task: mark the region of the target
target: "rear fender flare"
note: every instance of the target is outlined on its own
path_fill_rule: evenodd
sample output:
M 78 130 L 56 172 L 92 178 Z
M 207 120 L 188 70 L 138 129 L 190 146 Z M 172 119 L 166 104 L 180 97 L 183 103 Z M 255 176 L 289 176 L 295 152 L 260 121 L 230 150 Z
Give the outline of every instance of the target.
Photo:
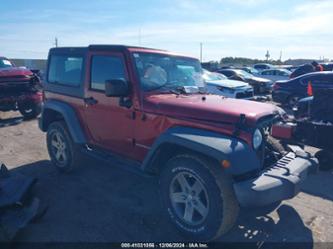
M 75 143 L 80 144 L 86 144 L 87 140 L 79 121 L 79 120 L 75 111 L 70 105 L 61 101 L 55 100 L 48 100 L 43 106 L 41 118 L 39 120 L 39 126 L 42 131 L 46 132 L 49 125 L 52 121 L 52 117 L 49 117 L 48 112 L 50 111 L 54 111 L 60 114 L 63 118 L 72 137 Z

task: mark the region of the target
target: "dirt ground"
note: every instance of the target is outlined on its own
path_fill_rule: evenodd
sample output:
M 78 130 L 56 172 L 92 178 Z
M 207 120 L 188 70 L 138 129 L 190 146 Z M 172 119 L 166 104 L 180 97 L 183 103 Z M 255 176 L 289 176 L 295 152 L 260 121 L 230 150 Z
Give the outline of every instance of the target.
M 58 173 L 50 163 L 45 142 L 45 134 L 38 129 L 37 120 L 23 121 L 17 113 L 0 113 L 0 159 L 12 170 L 17 170 L 25 174 L 37 177 L 39 181 L 35 187 L 35 192 L 43 201 L 48 203 L 49 209 L 45 216 L 38 222 L 30 225 L 19 233 L 16 240 L 26 242 L 75 242 L 176 241 L 184 239 L 161 213 L 158 191 L 157 179 L 138 175 L 122 169 L 120 165 L 107 164 L 87 158 L 86 163 L 69 175 Z M 243 210 L 235 227 L 226 235 L 218 240 L 227 242 L 255 242 L 258 247 L 262 248 L 268 242 L 307 242 L 307 248 L 322 248 L 324 244 L 315 242 L 331 242 L 330 246 L 325 248 L 333 247 L 333 171 L 314 174 L 304 183 L 301 193 L 295 198 L 284 202 L 275 210 L 268 215 L 256 217 L 255 213 L 250 210 Z

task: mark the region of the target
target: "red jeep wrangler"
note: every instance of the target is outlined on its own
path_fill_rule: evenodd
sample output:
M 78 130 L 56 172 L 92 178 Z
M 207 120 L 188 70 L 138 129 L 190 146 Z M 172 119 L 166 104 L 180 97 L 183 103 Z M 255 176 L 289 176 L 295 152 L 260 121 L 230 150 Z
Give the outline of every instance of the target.
M 40 83 L 40 79 L 38 75 L 27 69 L 23 68 L 16 67 L 11 61 L 4 57 L 0 57 L 0 111 L 14 111 L 19 110 L 22 115 L 27 119 L 35 118 L 40 114 L 41 110 L 42 100 L 42 96 Z
M 47 146 L 52 163 L 61 171 L 69 171 L 79 164 L 83 153 L 111 162 L 121 158 L 133 167 L 160 178 L 160 193 L 166 213 L 180 230 L 200 240 L 208 240 L 216 238 L 233 227 L 238 215 L 239 207 L 265 207 L 293 197 L 299 192 L 301 182 L 306 179 L 309 172 L 316 172 L 317 161 L 297 146 L 281 147 L 270 136 L 271 126 L 283 118 L 281 110 L 272 105 L 206 94 L 200 63 L 197 59 L 171 53 L 163 50 L 113 45 L 92 45 L 88 47 L 54 48 L 49 51 L 47 77 L 45 85 L 45 102 L 39 124 L 41 130 L 47 133 Z

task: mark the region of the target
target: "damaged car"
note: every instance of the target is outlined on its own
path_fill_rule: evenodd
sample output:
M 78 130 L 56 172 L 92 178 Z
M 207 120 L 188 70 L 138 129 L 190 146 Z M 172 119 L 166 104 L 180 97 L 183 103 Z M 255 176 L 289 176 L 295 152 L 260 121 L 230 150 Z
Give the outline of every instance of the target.
M 29 119 L 35 118 L 40 114 L 41 110 L 42 102 L 41 81 L 37 74 L 25 68 L 20 67 L 16 67 L 10 60 L 4 57 L 0 57 L 0 111 L 6 112 L 7 111 L 18 111 L 22 114 L 24 118 Z
M 75 171 L 82 164 L 83 154 L 108 162 L 121 161 L 120 165 L 142 173 L 151 175 L 159 179 L 159 189 L 164 213 L 179 231 L 194 239 L 202 241 L 217 239 L 235 226 L 240 208 L 259 209 L 294 197 L 300 190 L 301 183 L 317 170 L 317 160 L 297 146 L 286 146 L 283 150 L 279 150 L 271 135 L 271 126 L 283 119 L 283 112 L 273 105 L 224 97 L 205 93 L 201 67 L 199 59 L 156 49 L 117 45 L 91 45 L 86 47 L 54 48 L 50 50 L 48 58 L 48 68 L 44 89 L 45 101 L 39 123 L 40 129 L 45 132 L 48 151 L 53 165 L 61 172 Z

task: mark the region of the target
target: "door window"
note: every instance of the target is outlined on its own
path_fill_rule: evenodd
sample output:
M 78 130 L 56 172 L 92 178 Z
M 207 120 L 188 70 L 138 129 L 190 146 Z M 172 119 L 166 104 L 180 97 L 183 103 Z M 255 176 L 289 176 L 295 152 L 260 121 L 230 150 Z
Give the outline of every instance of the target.
M 91 68 L 91 77 L 90 88 L 94 90 L 105 91 L 105 82 L 108 80 L 120 79 L 124 80 L 126 79 L 125 74 L 125 67 L 122 58 L 118 56 L 101 56 L 97 55 L 92 57 Z

